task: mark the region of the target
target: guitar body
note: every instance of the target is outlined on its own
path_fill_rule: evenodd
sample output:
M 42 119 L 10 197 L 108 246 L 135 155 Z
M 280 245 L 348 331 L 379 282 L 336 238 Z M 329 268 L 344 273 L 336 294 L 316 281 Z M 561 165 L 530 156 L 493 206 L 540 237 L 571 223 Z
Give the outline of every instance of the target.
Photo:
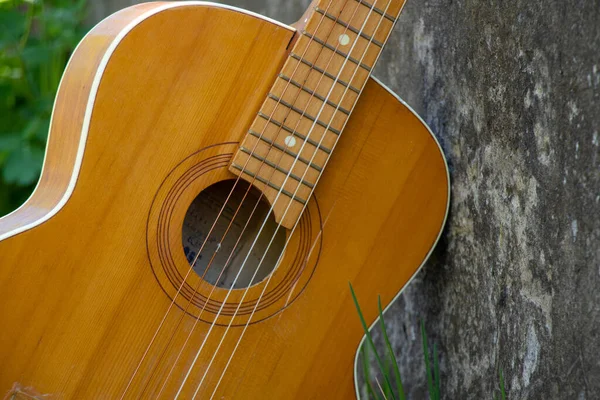
M 352 282 L 368 322 L 375 322 L 377 295 L 388 305 L 424 262 L 440 234 L 448 210 L 449 176 L 439 145 L 420 119 L 377 81 L 369 79 L 327 167 L 295 231 L 277 270 L 248 290 L 216 288 L 194 273 L 184 282 L 189 266 L 182 231 L 190 205 L 202 191 L 218 182 L 237 178 L 227 168 L 240 140 L 261 105 L 286 56 L 296 30 L 243 11 L 206 3 L 148 3 L 126 9 L 97 24 L 75 51 L 61 83 L 52 118 L 48 147 L 41 180 L 31 198 L 18 210 L 0 220 L 0 392 L 18 398 L 110 399 L 139 398 L 191 398 L 202 380 L 199 398 L 278 399 L 353 399 L 355 354 L 364 334 L 348 287 Z

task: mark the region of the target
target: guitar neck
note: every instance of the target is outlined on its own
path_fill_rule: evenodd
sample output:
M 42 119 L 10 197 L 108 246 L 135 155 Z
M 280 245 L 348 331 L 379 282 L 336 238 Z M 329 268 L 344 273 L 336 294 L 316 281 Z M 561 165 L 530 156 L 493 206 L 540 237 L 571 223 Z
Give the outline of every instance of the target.
M 298 26 L 297 39 L 282 69 L 242 143 L 231 164 L 230 170 L 260 188 L 273 205 L 276 220 L 286 227 L 291 229 L 299 218 L 323 171 L 348 120 L 362 90 L 386 42 L 403 5 L 405 0 L 377 0 L 375 4 L 362 0 L 320 0 L 313 3 Z

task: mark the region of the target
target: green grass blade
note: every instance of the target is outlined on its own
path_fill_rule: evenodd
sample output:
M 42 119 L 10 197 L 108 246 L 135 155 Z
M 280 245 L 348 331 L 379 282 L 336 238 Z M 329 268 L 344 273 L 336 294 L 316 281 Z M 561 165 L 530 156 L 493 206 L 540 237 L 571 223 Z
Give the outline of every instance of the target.
M 386 370 L 389 375 L 390 370 L 391 372 L 392 370 L 392 366 L 394 361 L 392 359 L 389 355 L 387 351 L 386 350 L 384 357 Z M 389 392 L 393 392 L 393 388 L 389 387 L 391 388 L 387 388 Z M 390 381 L 392 381 L 391 376 L 390 377 Z
M 393 365 L 393 370 L 395 378 L 397 392 L 399 400 L 405 400 L 405 396 L 400 372 L 398 365 L 398 363 L 388 336 L 383 316 L 383 312 L 381 304 L 381 299 L 379 295 L 378 299 L 378 303 L 379 317 L 381 328 L 386 346 L 389 358 Z
M 370 400 L 371 398 L 381 400 L 380 396 L 376 395 L 371 384 L 370 377 L 371 376 L 370 371 L 370 367 L 368 357 L 368 346 L 363 346 L 362 351 L 363 369 L 363 373 L 364 377 L 367 387 L 368 399 Z
M 395 395 L 394 395 L 392 387 L 384 384 L 383 391 L 384 391 L 384 395 L 386 399 L 395 399 Z M 389 380 L 389 377 L 388 378 Z
M 383 389 L 377 377 L 375 377 L 375 380 L 377 384 L 377 386 L 384 399 L 384 400 L 388 400 L 393 397 L 388 397 L 389 393 L 389 388 Z M 388 393 L 388 395 L 385 394 L 386 390 Z
M 385 370 L 381 358 L 378 353 L 367 325 L 358 302 L 357 298 L 351 283 L 349 283 L 351 294 L 356 308 L 359 315 L 360 320 L 368 342 L 373 352 L 378 365 L 383 374 L 385 381 L 385 385 L 392 387 L 388 375 Z M 396 398 L 392 397 L 394 399 Z
M 426 335 L 425 330 L 424 323 L 425 322 L 421 321 L 421 331 L 423 347 L 423 352 L 425 361 L 425 365 L 427 378 L 427 382 L 429 397 L 430 400 L 434 400 L 435 392 L 433 384 L 432 374 L 429 357 L 429 352 Z
M 390 374 L 389 376 L 391 369 L 392 371 L 392 362 L 393 362 L 390 358 L 388 353 L 387 350 L 383 356 L 383 360 L 385 363 L 385 371 L 384 373 L 388 375 L 388 380 L 392 381 Z M 383 389 L 385 393 L 384 396 L 389 399 L 393 397 L 393 388 L 387 385 L 384 385 Z
M 506 400 L 506 396 L 504 380 L 502 369 L 500 367 L 499 372 L 500 384 L 501 398 L 502 400 Z

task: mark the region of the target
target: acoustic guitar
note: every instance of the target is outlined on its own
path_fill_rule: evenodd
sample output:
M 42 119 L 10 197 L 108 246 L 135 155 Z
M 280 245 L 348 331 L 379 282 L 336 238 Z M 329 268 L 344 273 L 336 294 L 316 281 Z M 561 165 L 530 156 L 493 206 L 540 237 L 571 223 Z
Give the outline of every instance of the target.
M 439 144 L 422 120 L 397 96 L 370 75 L 400 13 L 405 0 L 316 0 L 298 23 L 291 27 L 243 10 L 202 1 L 145 3 L 119 11 L 94 27 L 74 51 L 63 76 L 53 110 L 45 162 L 38 186 L 24 205 L 0 221 L 0 393 L 10 399 L 355 399 L 355 359 L 363 334 L 348 284 L 353 286 L 369 323 L 377 319 L 377 294 L 388 305 L 424 263 L 441 233 L 449 203 L 449 173 Z

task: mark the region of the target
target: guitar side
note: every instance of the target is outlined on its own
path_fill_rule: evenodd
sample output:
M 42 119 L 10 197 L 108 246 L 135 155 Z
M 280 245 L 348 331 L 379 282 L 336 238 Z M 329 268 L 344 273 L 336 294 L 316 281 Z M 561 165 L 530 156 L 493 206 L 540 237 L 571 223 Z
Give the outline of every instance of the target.
M 172 248 L 174 265 L 185 265 L 179 225 L 194 195 L 213 182 L 231 178 L 226 163 L 265 96 L 286 55 L 295 30 L 254 15 L 208 3 L 150 3 L 126 9 L 98 25 L 80 45 L 66 71 L 54 109 L 45 166 L 37 190 L 23 207 L 0 221 L 0 292 L 4 294 L 0 307 L 0 391 L 48 394 L 61 398 L 119 398 L 174 296 L 153 273 L 153 250 L 149 240 L 154 208 L 171 176 L 184 176 L 199 164 L 215 167 L 186 184 L 172 207 L 173 229 L 165 230 L 165 243 Z M 374 79 L 369 80 L 315 193 L 317 199 L 309 210 L 307 235 L 318 236 L 319 250 L 306 255 L 313 270 L 288 306 L 286 296 L 275 300 L 259 322 L 251 324 L 216 394 L 230 398 L 349 398 L 354 396 L 354 356 L 363 333 L 347 287 L 352 281 L 368 321 L 376 320 L 376 295 L 387 305 L 422 265 L 439 236 L 448 208 L 449 188 L 447 167 L 438 143 L 418 116 Z M 130 395 L 156 396 L 167 367 L 155 369 L 147 362 L 131 387 Z M 195 353 L 188 352 L 162 396 L 172 398 Z M 235 343 L 227 341 L 206 382 L 214 387 Z M 198 348 L 210 325 L 202 320 L 190 343 Z M 184 311 L 177 307 L 165 324 L 171 329 Z M 184 331 L 190 329 L 195 319 L 184 314 Z M 214 328 L 215 339 L 226 332 L 224 327 Z M 182 343 L 188 331 L 176 335 L 175 343 Z M 235 326 L 231 333 L 237 338 L 244 326 Z M 292 264 L 293 251 L 281 265 Z M 166 360 L 173 360 L 177 351 L 167 354 Z M 164 345 L 168 338 L 159 338 L 157 346 Z

